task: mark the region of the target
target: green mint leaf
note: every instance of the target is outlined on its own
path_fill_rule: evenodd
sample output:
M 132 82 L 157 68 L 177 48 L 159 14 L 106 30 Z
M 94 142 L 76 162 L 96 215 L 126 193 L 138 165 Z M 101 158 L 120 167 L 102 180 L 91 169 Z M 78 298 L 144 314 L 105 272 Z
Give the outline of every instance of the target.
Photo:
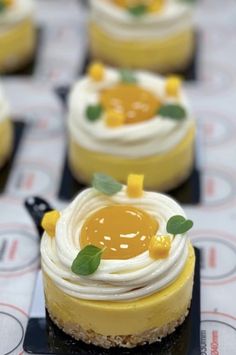
M 128 9 L 129 13 L 134 16 L 137 17 L 142 16 L 147 13 L 147 11 L 148 7 L 144 4 L 139 4 L 141 5 L 130 6 Z
M 98 268 L 99 267 L 103 250 L 93 245 L 88 245 L 80 251 L 75 259 L 72 264 L 71 268 L 72 272 L 78 275 L 86 276 L 94 273 Z
M 103 111 L 103 109 L 101 105 L 99 104 L 95 105 L 91 105 L 87 106 L 86 111 L 86 116 L 88 120 L 93 122 L 99 119 Z
M 106 195 L 111 196 L 119 192 L 122 188 L 122 184 L 121 184 L 111 177 L 102 173 L 95 173 L 93 177 L 92 185 L 94 188 L 100 192 L 101 192 Z
M 4 11 L 6 9 L 6 5 L 1 1 L 0 2 L 0 13 Z
M 187 114 L 186 115 L 186 110 L 181 105 L 175 104 L 166 104 L 162 106 L 161 106 L 157 113 L 159 115 L 166 118 L 169 118 L 177 120 L 181 120 L 186 118 Z
M 132 71 L 128 69 L 121 69 L 120 72 L 121 81 L 125 83 L 129 83 L 132 84 L 137 83 L 137 79 L 133 71 Z
M 185 219 L 183 216 L 179 215 L 175 215 L 168 220 L 167 225 L 167 232 L 174 235 L 174 236 L 178 234 L 183 234 L 185 233 L 193 227 L 193 222 L 190 220 Z

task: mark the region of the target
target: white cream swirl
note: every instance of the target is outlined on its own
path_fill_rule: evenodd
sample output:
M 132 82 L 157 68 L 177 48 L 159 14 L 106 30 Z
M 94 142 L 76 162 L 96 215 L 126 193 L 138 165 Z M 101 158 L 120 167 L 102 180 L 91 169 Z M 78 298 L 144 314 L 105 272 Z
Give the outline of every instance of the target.
M 162 77 L 145 72 L 135 72 L 140 86 L 151 91 L 165 103 L 174 102 L 180 103 L 186 110 L 187 114 L 187 118 L 181 121 L 161 117 L 157 115 L 150 120 L 140 123 L 125 125 L 114 128 L 107 127 L 103 119 L 91 123 L 85 116 L 86 107 L 91 104 L 95 104 L 99 102 L 99 94 L 101 89 L 110 87 L 119 82 L 120 76 L 118 71 L 110 68 L 106 68 L 105 77 L 102 82 L 96 83 L 87 76 L 78 81 L 75 85 L 70 95 L 69 102 L 69 130 L 71 135 L 76 142 L 83 147 L 92 151 L 131 158 L 138 158 L 157 154 L 165 152 L 176 146 L 185 136 L 194 123 L 184 91 L 181 90 L 178 100 L 165 98 L 165 81 Z
M 158 234 L 166 234 L 166 225 L 169 218 L 174 215 L 185 215 L 181 207 L 173 200 L 165 195 L 152 192 L 145 192 L 141 198 L 133 199 L 128 198 L 124 187 L 118 194 L 109 197 L 97 192 L 94 188 L 83 190 L 77 197 L 62 213 L 56 227 L 56 235 L 54 239 L 44 233 L 41 244 L 42 268 L 59 288 L 67 294 L 80 299 L 99 300 L 122 301 L 141 298 L 152 294 L 162 289 L 175 280 L 180 273 L 188 257 L 188 239 L 186 235 L 177 235 L 172 242 L 170 253 L 166 259 L 158 260 L 153 260 L 147 251 L 133 258 L 125 260 L 102 260 L 97 271 L 93 274 L 85 277 L 78 276 L 71 271 L 71 265 L 80 250 L 80 232 L 83 224 L 90 214 L 103 207 L 116 204 L 125 204 L 134 206 L 142 209 L 154 217 L 159 222 L 159 227 Z
M 1 13 L 0 14 L 0 30 L 3 30 L 9 26 L 23 20 L 27 17 L 32 16 L 34 7 L 34 1 L 32 0 L 15 0 L 14 3 Z
M 6 119 L 9 118 L 10 112 L 9 105 L 3 93 L 2 87 L 0 85 L 0 122 L 1 122 Z
M 191 28 L 193 24 L 192 13 L 193 6 L 182 1 L 174 0 L 166 0 L 166 5 L 160 13 L 152 13 L 139 17 L 138 18 L 130 15 L 127 10 L 121 8 L 109 0 L 90 0 L 91 10 L 91 21 L 99 25 L 103 30 L 117 38 L 121 38 L 125 40 L 131 40 L 129 39 L 140 40 L 155 38 L 164 38 L 174 34 L 175 35 L 179 32 Z

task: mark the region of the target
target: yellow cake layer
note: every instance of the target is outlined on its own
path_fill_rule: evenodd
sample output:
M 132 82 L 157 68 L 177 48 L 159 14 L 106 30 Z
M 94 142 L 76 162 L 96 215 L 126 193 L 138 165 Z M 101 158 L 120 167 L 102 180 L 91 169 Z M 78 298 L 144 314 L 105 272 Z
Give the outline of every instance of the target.
M 90 151 L 80 146 L 71 136 L 69 143 L 69 162 L 72 173 L 77 179 L 88 184 L 92 182 L 92 177 L 95 172 L 102 172 L 112 176 L 119 181 L 126 183 L 127 177 L 130 173 L 141 174 L 145 174 L 145 179 L 144 184 L 146 189 L 157 189 L 160 191 L 166 191 L 180 184 L 190 174 L 193 164 L 194 152 L 195 128 L 193 125 L 181 142 L 170 150 L 165 153 L 136 159 L 129 159 L 124 157 L 114 156 L 107 154 Z
M 8 119 L 4 119 L 4 120 L 0 122 L 0 167 L 2 167 L 6 161 L 10 154 L 12 150 L 13 140 L 13 133 L 12 124 L 10 120 Z
M 32 20 L 28 18 L 18 23 L 11 26 L 9 26 L 5 29 L 0 31 L 0 73 L 2 73 L 18 69 L 29 62 L 33 55 L 35 48 L 36 36 L 36 32 Z
M 83 300 L 69 296 L 56 286 L 44 271 L 44 287 L 47 307 L 51 316 L 56 319 L 59 326 L 72 329 L 78 325 L 85 330 L 92 330 L 99 334 L 107 336 L 138 334 L 154 328 L 158 328 L 177 320 L 185 315 L 191 301 L 192 293 L 195 258 L 193 247 L 190 244 L 188 258 L 184 267 L 180 275 L 174 282 L 164 289 L 150 296 L 141 299 L 122 302 L 96 301 Z
M 175 33 L 171 36 L 160 39 L 155 39 L 125 40 L 117 38 L 105 32 L 95 23 L 91 23 L 89 31 L 90 35 L 90 39 L 91 53 L 93 58 L 104 62 L 114 66 L 125 67 L 137 69 L 144 69 L 157 71 L 161 73 L 166 73 L 172 71 L 180 70 L 185 68 L 193 56 L 194 46 L 194 34 L 192 29 L 188 29 L 179 33 Z

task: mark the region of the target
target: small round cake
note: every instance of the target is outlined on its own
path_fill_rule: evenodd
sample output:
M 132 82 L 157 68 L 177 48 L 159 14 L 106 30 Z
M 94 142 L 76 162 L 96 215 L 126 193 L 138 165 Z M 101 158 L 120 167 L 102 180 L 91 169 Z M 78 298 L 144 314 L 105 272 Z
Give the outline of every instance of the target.
M 156 71 L 160 73 L 172 73 L 175 71 L 185 69 L 193 57 L 194 45 L 193 16 L 193 6 L 189 1 L 181 0 L 90 0 L 91 11 L 89 28 L 90 38 L 90 48 L 92 57 L 97 60 L 101 60 L 113 66 L 126 67 L 137 69 L 143 69 Z
M 162 77 L 146 72 L 133 72 L 129 70 L 117 70 L 105 67 L 101 64 L 95 63 L 89 67 L 87 75 L 78 81 L 72 90 L 69 100 L 69 163 L 72 173 L 76 179 L 90 185 L 94 172 L 101 171 L 112 176 L 121 182 L 125 183 L 129 173 L 145 174 L 145 188 L 161 191 L 167 191 L 181 184 L 191 174 L 194 157 L 195 125 L 187 99 L 181 84 L 180 78 L 176 76 Z
M 3 92 L 1 86 L 0 87 L 0 168 L 3 166 L 11 154 L 13 142 L 13 133 L 12 124 L 10 120 L 10 112 L 8 103 L 5 98 L 3 94 Z
M 183 323 L 191 305 L 195 260 L 194 250 L 188 238 L 187 232 L 194 223 L 187 219 L 183 210 L 175 201 L 165 195 L 158 193 L 143 191 L 143 175 L 129 175 L 127 187 L 108 176 L 100 173 L 94 175 L 93 188 L 89 188 L 80 193 L 68 207 L 61 212 L 54 210 L 45 214 L 42 221 L 44 232 L 41 243 L 41 256 L 46 305 L 49 314 L 53 322 L 66 333 L 79 340 L 106 348 L 118 346 L 129 348 L 162 340 L 162 338 L 175 331 L 176 327 Z
M 33 0 L 0 0 L 0 73 L 10 73 L 14 71 L 17 71 L 26 66 L 32 59 L 35 50 L 36 32 L 33 21 Z

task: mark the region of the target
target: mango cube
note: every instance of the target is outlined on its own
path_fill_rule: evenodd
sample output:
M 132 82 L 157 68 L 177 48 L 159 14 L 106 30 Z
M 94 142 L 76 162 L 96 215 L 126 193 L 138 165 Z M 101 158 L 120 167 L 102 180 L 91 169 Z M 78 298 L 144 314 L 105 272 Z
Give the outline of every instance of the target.
M 171 76 L 167 78 L 165 85 L 165 91 L 167 95 L 167 96 L 178 97 L 178 96 L 180 93 L 181 88 L 182 84 L 182 81 L 180 77 L 176 76 Z
M 93 62 L 88 68 L 88 74 L 91 79 L 98 82 L 103 80 L 104 78 L 105 73 L 105 69 L 103 64 L 99 62 Z
M 55 210 L 52 210 L 52 211 L 45 213 L 42 219 L 41 224 L 42 227 L 50 237 L 55 237 L 55 233 L 56 227 L 57 222 L 60 217 L 60 215 L 59 211 Z
M 164 7 L 166 0 L 153 0 L 149 6 L 148 9 L 149 12 L 153 12 L 153 13 L 162 11 Z
M 171 240 L 170 236 L 166 235 L 162 235 L 160 236 L 153 236 L 149 244 L 149 254 L 151 258 L 156 259 L 163 259 L 168 257 L 170 251 L 171 245 Z
M 143 189 L 144 175 L 131 174 L 128 176 L 127 183 L 127 195 L 131 198 L 138 198 L 142 196 L 143 194 Z
M 112 110 L 108 110 L 105 115 L 105 122 L 107 126 L 112 127 L 117 127 L 122 126 L 125 122 L 125 117 L 124 113 L 111 109 Z

